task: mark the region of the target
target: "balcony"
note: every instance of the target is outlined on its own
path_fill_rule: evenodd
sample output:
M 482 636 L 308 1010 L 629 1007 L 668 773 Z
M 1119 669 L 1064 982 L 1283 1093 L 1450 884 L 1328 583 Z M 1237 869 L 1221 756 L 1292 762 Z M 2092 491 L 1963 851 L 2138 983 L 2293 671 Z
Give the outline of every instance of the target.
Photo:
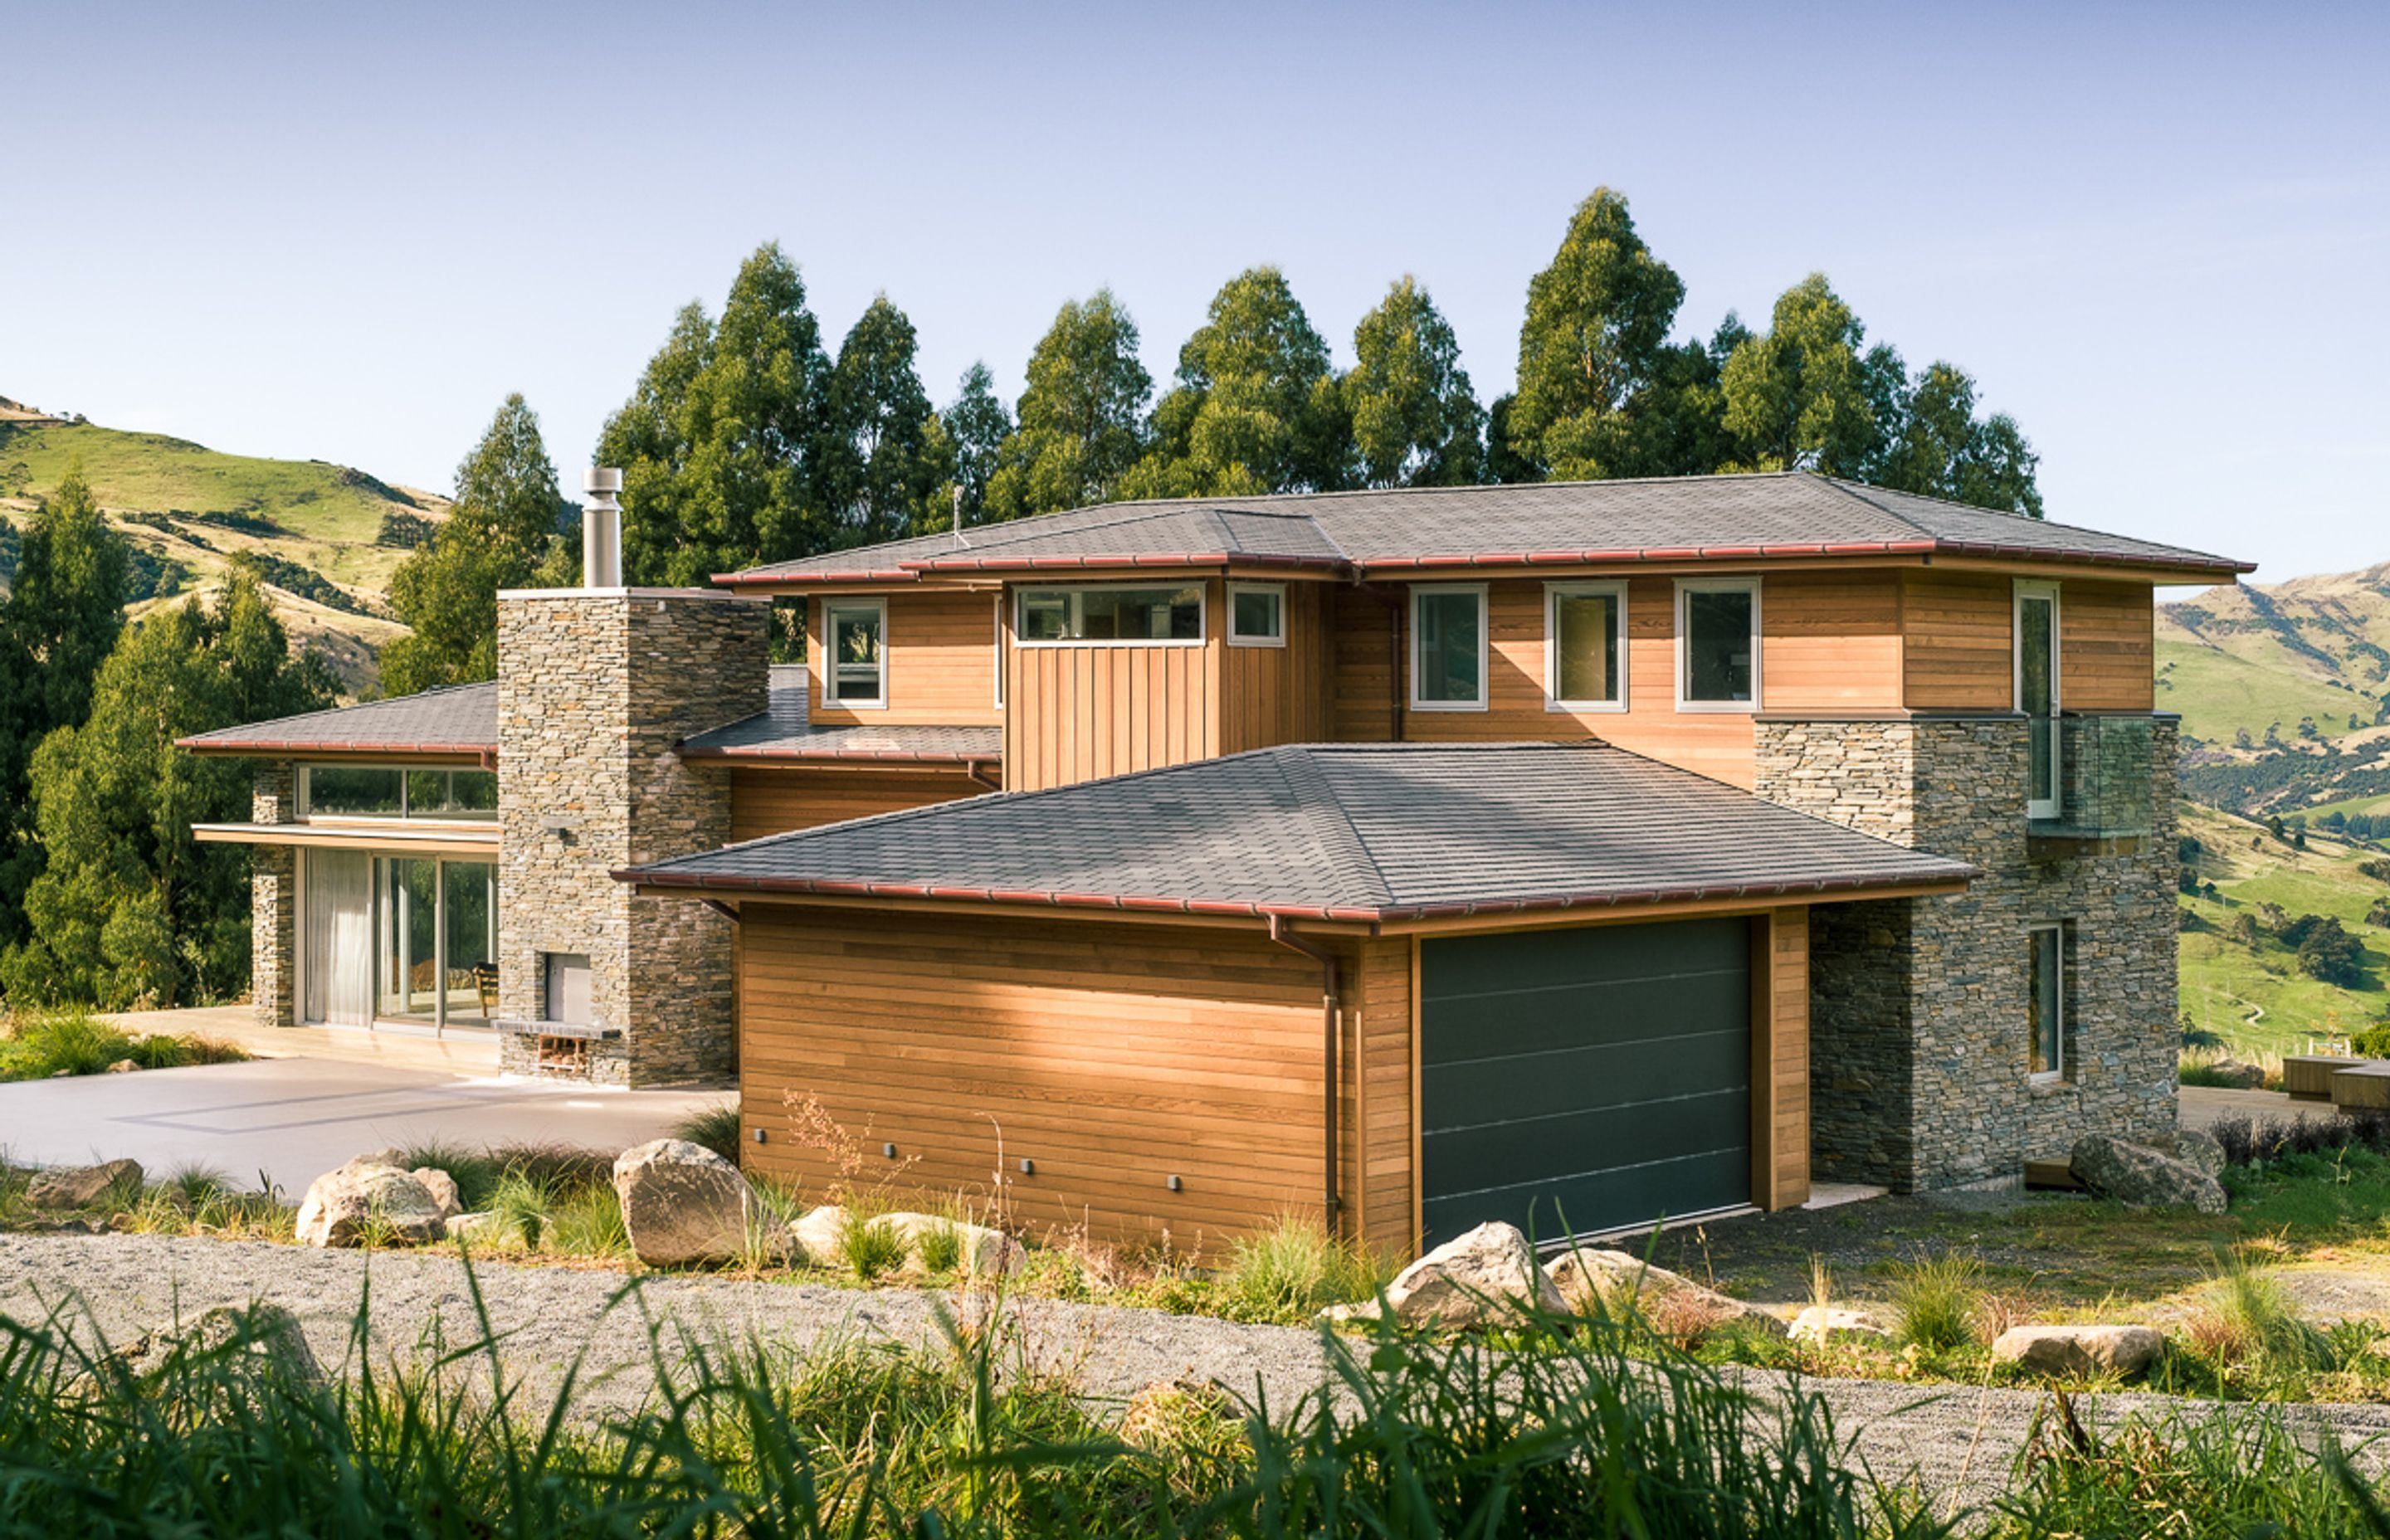
M 2062 716 L 2044 741 L 2056 751 L 2057 815 L 2028 818 L 2028 840 L 2035 855 L 2057 856 L 2134 849 L 2154 829 L 2159 795 L 2172 796 L 2173 787 L 2159 788 L 2153 758 L 2155 720 L 2148 715 Z

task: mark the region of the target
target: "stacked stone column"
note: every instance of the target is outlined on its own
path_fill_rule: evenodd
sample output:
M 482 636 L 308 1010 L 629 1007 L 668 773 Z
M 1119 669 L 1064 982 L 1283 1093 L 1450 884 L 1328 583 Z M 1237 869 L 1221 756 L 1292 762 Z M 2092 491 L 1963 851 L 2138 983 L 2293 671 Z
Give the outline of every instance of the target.
M 591 1006 L 585 1059 L 570 1072 L 610 1084 L 643 1085 L 723 1079 L 735 1068 L 732 924 L 700 904 L 636 897 L 610 874 L 623 867 L 720 847 L 731 839 L 727 775 L 682 762 L 674 750 L 686 736 L 761 712 L 767 703 L 767 605 L 700 590 L 531 590 L 501 595 L 498 635 L 501 849 L 499 915 L 502 1064 L 511 1071 L 539 1070 L 540 1025 L 550 1019 L 543 962 L 546 954 L 585 954 L 591 961 Z
M 252 865 L 252 1005 L 260 1027 L 276 1028 L 294 1025 L 297 956 L 298 850 L 289 845 L 250 846 Z M 290 761 L 259 761 L 254 773 L 251 821 L 262 826 L 298 823 L 296 765 Z

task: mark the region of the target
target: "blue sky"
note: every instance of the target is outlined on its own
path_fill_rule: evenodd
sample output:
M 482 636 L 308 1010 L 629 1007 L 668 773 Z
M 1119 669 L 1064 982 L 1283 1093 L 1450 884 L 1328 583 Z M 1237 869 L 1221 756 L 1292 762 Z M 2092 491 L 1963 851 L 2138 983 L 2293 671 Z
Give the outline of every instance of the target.
M 1276 262 L 1345 362 L 1354 323 L 1398 274 L 1417 273 L 1455 324 L 1482 397 L 1509 385 L 1527 278 L 1548 261 L 1575 201 L 1600 184 L 1625 190 L 1645 237 L 1687 280 L 1681 330 L 1707 332 L 1728 308 L 1760 321 L 1779 291 L 1816 269 L 1915 365 L 1949 357 L 2033 437 L 2051 516 L 2260 559 L 2260 581 L 2390 560 L 2390 6 L 10 6 L 6 96 L 12 186 L 0 247 L 0 392 L 235 452 L 327 458 L 441 490 L 506 391 L 528 395 L 568 482 L 684 301 L 717 305 L 740 259 L 766 237 L 784 242 L 832 342 L 880 289 L 915 319 L 934 398 L 983 356 L 1009 393 L 1059 302 L 1109 282 L 1137 317 L 1158 380 L 1221 282 L 1249 263 Z

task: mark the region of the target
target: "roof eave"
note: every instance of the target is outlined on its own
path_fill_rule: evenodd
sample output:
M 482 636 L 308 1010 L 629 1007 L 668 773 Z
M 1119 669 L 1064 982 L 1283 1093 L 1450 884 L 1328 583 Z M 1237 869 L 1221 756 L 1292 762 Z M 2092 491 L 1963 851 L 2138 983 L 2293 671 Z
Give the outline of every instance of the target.
M 174 747 L 203 757 L 305 757 L 325 756 L 420 759 L 433 757 L 495 763 L 498 750 L 495 744 L 432 742 L 394 744 L 379 741 L 312 739 L 263 739 L 215 740 L 212 735 L 195 735 L 174 740 Z

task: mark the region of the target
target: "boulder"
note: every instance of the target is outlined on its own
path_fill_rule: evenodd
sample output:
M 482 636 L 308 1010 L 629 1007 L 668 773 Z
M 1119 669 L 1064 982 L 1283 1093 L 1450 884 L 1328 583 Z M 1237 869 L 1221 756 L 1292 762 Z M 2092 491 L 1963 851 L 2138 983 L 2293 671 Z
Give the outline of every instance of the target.
M 1563 1315 L 1567 1308 L 1556 1285 L 1538 1264 L 1533 1247 L 1517 1227 L 1497 1222 L 1485 1224 L 1432 1251 L 1403 1270 L 1386 1290 L 1386 1304 L 1399 1323 L 1413 1328 L 1465 1328 L 1516 1323 L 1533 1308 L 1550 1315 Z
M 376 1156 L 362 1157 L 316 1178 L 308 1188 L 296 1217 L 296 1238 L 302 1243 L 321 1248 L 360 1245 L 378 1231 L 398 1239 L 419 1243 L 443 1238 L 444 1214 L 435 1195 L 409 1171 Z
M 1376 1323 L 1381 1317 L 1379 1301 L 1373 1300 L 1331 1304 L 1317 1312 L 1314 1318 L 1314 1324 L 1333 1327 L 1359 1327 Z
M 143 1067 L 130 1058 L 112 1062 L 106 1067 L 104 1072 L 111 1074 L 136 1072 Z
M 874 1223 L 894 1229 L 905 1244 L 906 1259 L 898 1276 L 923 1277 L 931 1271 L 923 1258 L 924 1238 L 941 1230 L 952 1229 L 958 1244 L 957 1270 L 966 1277 L 989 1277 L 1018 1273 L 1026 1262 L 1026 1251 L 1015 1239 L 996 1229 L 938 1216 L 911 1213 L 893 1213 Z
M 483 1211 L 451 1214 L 443 1222 L 443 1233 L 448 1239 L 480 1245 L 495 1245 L 507 1238 L 495 1213 Z
M 121 1158 L 91 1166 L 45 1171 L 35 1176 L 26 1189 L 25 1198 L 31 1207 L 42 1210 L 71 1210 L 91 1206 L 115 1189 L 137 1191 L 144 1180 L 144 1170 L 137 1161 Z
M 433 1168 L 415 1168 L 410 1174 L 429 1191 L 441 1208 L 443 1221 L 462 1212 L 457 1185 L 446 1172 Z
M 295 1315 L 278 1307 L 262 1303 L 240 1309 L 220 1306 L 209 1309 L 191 1321 L 149 1331 L 94 1360 L 91 1366 L 62 1387 L 62 1396 L 71 1403 L 96 1395 L 106 1382 L 139 1393 L 153 1392 L 163 1374 L 178 1361 L 214 1360 L 233 1372 L 211 1376 L 206 1383 L 238 1393 L 245 1382 L 270 1376 L 291 1387 L 321 1387 L 328 1378 L 304 1338 Z M 239 1415 L 241 1407 L 181 1405 L 170 1411 L 190 1417 Z
M 2011 1328 L 2000 1334 L 1992 1346 L 1994 1361 L 2011 1363 L 2035 1373 L 2062 1378 L 2085 1378 L 2098 1376 L 2134 1377 L 2146 1370 L 2164 1350 L 2165 1341 L 2160 1332 L 2148 1327 L 2104 1325 L 2076 1326 L 2027 1325 Z
M 843 1233 L 847 1222 L 845 1210 L 840 1205 L 824 1205 L 809 1211 L 791 1225 L 790 1233 L 802 1254 L 801 1260 L 817 1266 L 834 1267 L 843 1264 Z
M 1865 1311 L 1846 1307 L 1811 1305 L 1799 1311 L 1789 1327 L 1789 1337 L 1795 1341 L 1827 1341 L 1838 1337 L 1877 1340 L 1887 1340 L 1891 1334 L 1881 1322 Z
M 2137 1144 L 2103 1135 L 2090 1135 L 2075 1142 L 2070 1160 L 2070 1172 L 2091 1194 L 2139 1208 L 2186 1207 L 2218 1215 L 2227 1211 L 2227 1197 L 2218 1180 L 2198 1166 L 2147 1145 Z
M 739 1168 L 713 1150 L 683 1139 L 660 1139 L 625 1150 L 613 1164 L 613 1179 L 633 1252 L 641 1263 L 653 1265 L 731 1260 L 747 1253 L 751 1221 L 761 1210 Z
M 2180 1129 L 2156 1136 L 2146 1141 L 2149 1147 L 2199 1170 L 2211 1177 L 2220 1178 L 2227 1163 L 2226 1154 L 2220 1142 L 2212 1135 L 2203 1130 Z
M 1767 1311 L 1617 1251 L 1594 1248 L 1574 1248 L 1545 1267 L 1571 1312 L 1585 1315 L 1600 1311 L 1616 1315 L 1630 1306 L 1638 1307 L 1657 1325 L 1699 1318 L 1714 1326 L 1749 1325 L 1776 1337 L 1787 1334 L 1786 1323 Z

